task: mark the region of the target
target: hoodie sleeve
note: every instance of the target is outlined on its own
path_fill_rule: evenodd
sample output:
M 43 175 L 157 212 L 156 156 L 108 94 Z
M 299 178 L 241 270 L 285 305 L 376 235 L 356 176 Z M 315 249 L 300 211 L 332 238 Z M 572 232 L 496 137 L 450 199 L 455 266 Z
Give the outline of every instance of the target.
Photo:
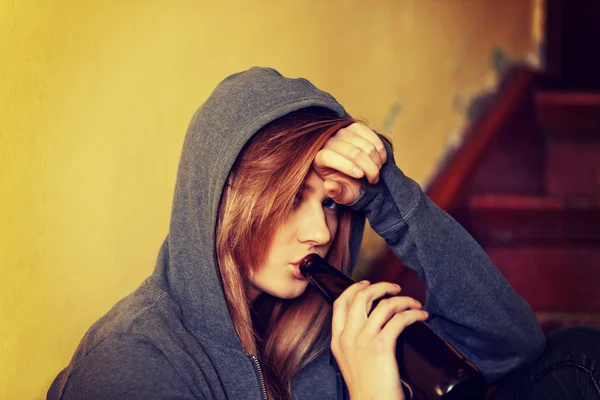
M 387 144 L 388 160 L 381 170 L 380 181 L 374 185 L 365 183 L 360 197 L 350 207 L 364 213 L 373 229 L 384 238 L 396 256 L 417 273 L 427 286 L 425 309 L 430 313 L 429 325 L 443 338 L 448 341 L 462 354 L 479 368 L 488 382 L 496 381 L 513 370 L 526 366 L 537 358 L 545 347 L 545 337 L 530 306 L 516 293 L 473 238 L 451 217 L 432 202 L 415 181 L 405 176 L 395 163 L 391 149 Z
M 48 399 L 77 400 L 113 399 L 142 400 L 158 399 L 181 400 L 189 400 L 196 399 L 180 376 L 171 365 L 163 354 L 147 340 L 127 335 L 110 336 L 93 349 L 71 369 L 63 379 L 66 386 L 61 390 L 52 386 L 48 394 Z

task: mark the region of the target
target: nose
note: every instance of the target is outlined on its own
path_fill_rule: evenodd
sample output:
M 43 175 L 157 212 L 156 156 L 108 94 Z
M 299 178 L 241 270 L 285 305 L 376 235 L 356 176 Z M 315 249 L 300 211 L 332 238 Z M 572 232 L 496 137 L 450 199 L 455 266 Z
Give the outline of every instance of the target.
M 300 242 L 304 243 L 308 243 L 315 247 L 327 244 L 331 241 L 331 233 L 328 226 L 323 209 L 320 207 L 313 207 L 301 217 L 297 235 Z

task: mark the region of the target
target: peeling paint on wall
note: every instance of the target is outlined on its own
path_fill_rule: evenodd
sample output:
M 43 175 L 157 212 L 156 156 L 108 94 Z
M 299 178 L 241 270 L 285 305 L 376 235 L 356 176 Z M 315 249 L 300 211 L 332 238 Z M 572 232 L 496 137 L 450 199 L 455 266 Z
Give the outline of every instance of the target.
M 389 108 L 387 113 L 384 119 L 383 127 L 386 132 L 392 132 L 396 121 L 400 114 L 402 109 L 402 105 L 397 101 L 392 103 Z

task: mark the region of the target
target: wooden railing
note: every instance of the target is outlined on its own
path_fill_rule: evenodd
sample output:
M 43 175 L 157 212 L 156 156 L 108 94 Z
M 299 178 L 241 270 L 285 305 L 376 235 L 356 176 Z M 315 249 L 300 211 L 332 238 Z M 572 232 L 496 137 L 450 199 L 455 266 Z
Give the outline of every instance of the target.
M 531 93 L 531 88 L 534 77 L 534 72 L 527 69 L 516 69 L 501 87 L 495 101 L 490 106 L 480 119 L 472 124 L 461 146 L 438 171 L 427 189 L 428 196 L 440 207 L 445 210 L 450 210 L 456 206 L 457 196 L 464 183 L 477 164 L 490 142 L 500 132 L 505 122 L 522 106 L 524 98 Z

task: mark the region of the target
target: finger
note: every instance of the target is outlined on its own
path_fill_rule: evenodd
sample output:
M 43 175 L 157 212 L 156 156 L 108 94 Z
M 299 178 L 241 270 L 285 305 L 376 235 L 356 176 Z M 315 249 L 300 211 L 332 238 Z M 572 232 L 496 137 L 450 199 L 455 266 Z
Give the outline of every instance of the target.
M 378 169 L 381 169 L 383 162 L 379 152 L 373 143 L 358 134 L 351 135 L 344 137 L 340 137 L 341 140 L 348 142 L 355 146 L 359 148 L 377 165 Z
M 383 143 L 382 139 L 371 129 L 365 125 L 360 123 L 355 123 L 343 129 L 350 130 L 372 143 L 375 147 L 379 153 L 381 160 L 385 163 L 387 159 L 387 152 Z
M 326 194 L 335 202 L 339 204 L 344 204 L 345 196 L 344 197 L 345 192 L 343 184 L 333 180 L 326 180 L 323 184 L 324 189 Z
M 329 168 L 340 172 L 350 177 L 358 179 L 362 178 L 364 176 L 364 172 L 356 163 L 333 150 L 329 148 L 324 148 L 317 153 L 314 162 L 314 169 L 317 170 L 320 168 Z
M 382 339 L 386 342 L 395 343 L 402 332 L 406 327 L 418 321 L 425 321 L 428 317 L 428 313 L 421 310 L 411 309 L 396 314 L 387 322 L 379 334 Z
M 333 305 L 332 326 L 332 340 L 339 337 L 339 336 L 343 331 L 346 325 L 347 315 L 347 311 L 350 303 L 353 299 L 356 293 L 368 285 L 368 281 L 361 281 L 350 286 L 335 300 Z
M 336 203 L 340 205 L 346 205 L 351 203 L 357 199 L 360 195 L 361 187 L 360 181 L 355 185 L 350 182 L 346 182 L 345 179 L 333 176 L 324 181 L 325 194 Z
M 357 166 L 362 170 L 370 183 L 376 183 L 378 180 L 381 163 L 379 156 L 374 146 L 360 136 L 354 135 L 352 137 L 345 139 L 338 137 L 333 137 L 327 142 L 326 149 L 333 151 L 352 161 Z M 333 165 L 328 167 L 336 169 Z M 363 147 L 364 147 L 368 150 L 364 151 Z M 373 156 L 369 155 L 369 151 Z
M 349 305 L 347 313 L 346 329 L 357 334 L 362 330 L 365 324 L 372 306 L 373 301 L 386 295 L 394 295 L 400 292 L 400 286 L 387 282 L 380 282 L 369 286 L 357 292 Z
M 336 139 L 345 141 L 350 143 L 359 148 L 373 160 L 377 164 L 380 169 L 383 163 L 381 155 L 374 143 L 373 143 L 353 130 L 347 129 L 338 131 L 335 135 L 330 138 L 330 140 Z
M 361 124 L 357 124 L 354 127 L 356 133 L 373 144 L 377 150 L 381 158 L 383 163 L 385 163 L 387 159 L 387 152 L 384 145 L 382 140 L 378 134 L 365 125 Z
M 390 298 L 382 299 L 375 307 L 369 316 L 367 321 L 360 335 L 365 335 L 368 337 L 373 337 L 378 334 L 389 320 L 396 314 L 411 309 L 420 310 L 423 304 L 412 298 L 407 296 L 396 296 Z

